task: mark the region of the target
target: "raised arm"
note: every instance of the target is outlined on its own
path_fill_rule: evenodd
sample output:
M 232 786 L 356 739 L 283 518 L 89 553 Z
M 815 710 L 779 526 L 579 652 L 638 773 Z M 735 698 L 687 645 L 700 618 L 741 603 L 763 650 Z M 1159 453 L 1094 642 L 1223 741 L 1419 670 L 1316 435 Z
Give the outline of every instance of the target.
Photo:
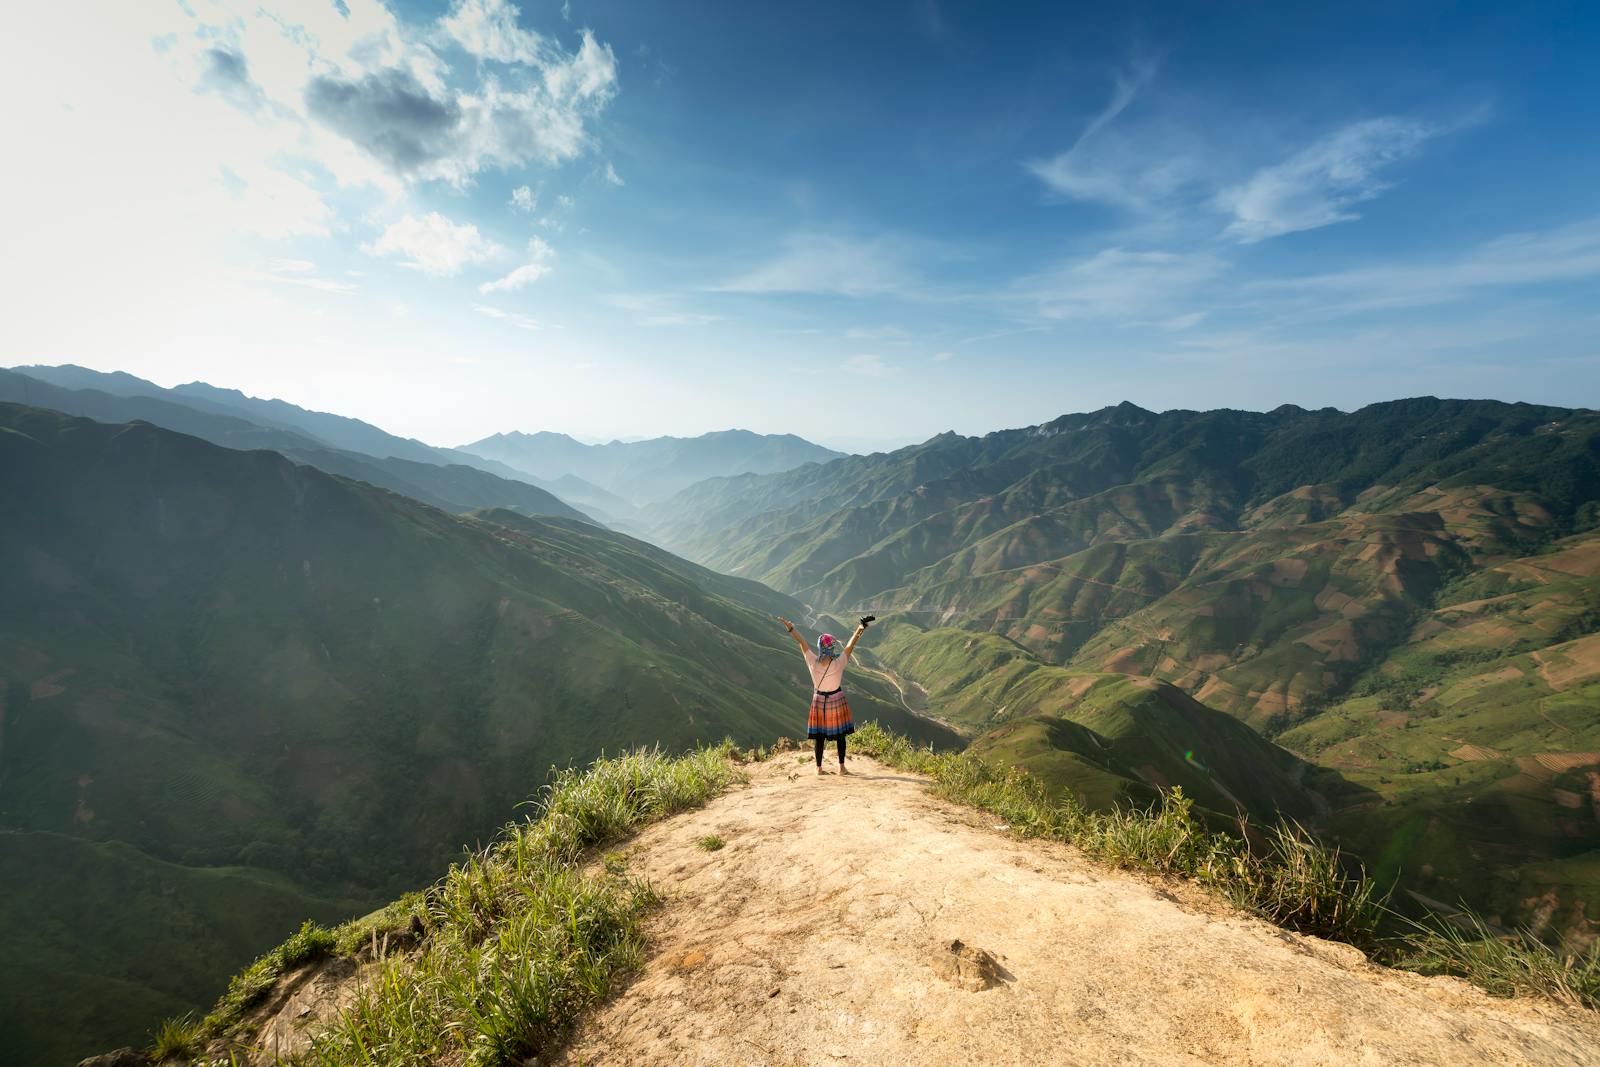
M 785 627 L 789 635 L 796 641 L 803 653 L 808 652 L 808 647 L 804 639 L 800 636 L 792 623 L 788 620 L 782 617 L 778 617 Z
M 845 648 L 845 657 L 847 658 L 851 656 L 855 647 L 861 636 L 865 633 L 867 626 L 865 622 L 859 624 Z

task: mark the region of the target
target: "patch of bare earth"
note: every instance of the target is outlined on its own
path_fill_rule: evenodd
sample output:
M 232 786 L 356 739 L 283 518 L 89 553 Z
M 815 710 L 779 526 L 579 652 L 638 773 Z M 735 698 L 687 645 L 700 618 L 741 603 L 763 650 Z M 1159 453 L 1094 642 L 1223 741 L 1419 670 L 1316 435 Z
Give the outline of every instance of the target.
M 1076 1064 L 1081 1065 L 1600 1064 L 1600 1022 L 1541 1002 L 1495 1000 L 1464 983 L 1376 968 L 1351 948 L 1291 934 L 1238 914 L 1188 886 L 1159 884 L 1094 864 L 1066 846 L 1012 838 L 988 816 L 940 801 L 916 778 L 856 757 L 853 776 L 815 776 L 809 760 L 785 754 L 751 768 L 751 784 L 692 812 L 649 828 L 629 847 L 630 865 L 667 897 L 650 926 L 651 957 L 634 980 L 584 1021 L 558 1062 L 566 1064 Z M 727 844 L 708 854 L 696 842 L 714 832 Z

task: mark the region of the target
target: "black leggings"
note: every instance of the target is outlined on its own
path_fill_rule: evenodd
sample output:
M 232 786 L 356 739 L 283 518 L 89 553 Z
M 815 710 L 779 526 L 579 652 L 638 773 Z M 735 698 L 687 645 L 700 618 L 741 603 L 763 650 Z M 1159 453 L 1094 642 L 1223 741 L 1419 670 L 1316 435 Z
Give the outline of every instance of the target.
M 826 738 L 819 736 L 814 738 L 815 746 L 815 758 L 817 766 L 821 767 Z M 841 765 L 844 763 L 846 755 L 846 735 L 840 735 L 836 738 L 838 759 Z

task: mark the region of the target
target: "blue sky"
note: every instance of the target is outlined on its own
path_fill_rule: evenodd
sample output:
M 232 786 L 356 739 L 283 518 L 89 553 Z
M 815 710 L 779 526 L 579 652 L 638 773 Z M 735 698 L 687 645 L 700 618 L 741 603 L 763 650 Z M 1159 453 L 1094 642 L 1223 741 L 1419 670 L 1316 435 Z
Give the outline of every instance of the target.
M 1600 13 L 1590 4 L 1064 5 L 590 2 L 129 2 L 41 5 L 17 18 L 0 63 L 21 150 L 4 175 L 7 315 L 0 316 L 0 363 L 75 362 L 174 383 L 198 378 L 361 417 L 442 444 L 502 431 L 552 429 L 596 439 L 745 427 L 859 448 L 1026 424 L 1127 399 L 1149 407 L 1344 406 L 1425 393 L 1600 406 L 1600 64 Z

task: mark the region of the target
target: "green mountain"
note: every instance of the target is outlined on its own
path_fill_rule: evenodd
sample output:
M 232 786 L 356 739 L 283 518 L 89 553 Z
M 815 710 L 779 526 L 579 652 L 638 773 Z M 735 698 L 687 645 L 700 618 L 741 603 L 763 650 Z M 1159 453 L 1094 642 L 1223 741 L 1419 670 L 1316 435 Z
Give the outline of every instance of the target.
M 1127 405 L 973 439 L 947 434 L 910 448 L 778 474 L 706 481 L 647 511 L 652 537 L 718 570 L 756 579 L 843 616 L 873 611 L 896 624 L 877 652 L 909 689 L 945 696 L 930 707 L 975 732 L 983 749 L 1000 718 L 969 713 L 963 657 L 927 654 L 958 633 L 1005 641 L 1014 652 L 1009 670 L 1050 679 L 989 700 L 1012 716 L 1045 715 L 1083 725 L 1113 686 L 1107 673 L 1172 690 L 1248 725 L 1348 783 L 1333 794 L 1322 824 L 1416 893 L 1449 902 L 1461 897 L 1501 919 L 1588 943 L 1600 897 L 1600 720 L 1588 712 L 1600 669 L 1589 644 L 1600 625 L 1600 556 L 1591 551 L 1600 514 L 1600 414 L 1554 407 L 1420 398 L 1347 412 L 1298 410 L 1152 413 Z M 1005 749 L 1020 762 L 1054 759 L 1075 731 L 1047 723 L 1006 727 Z
M 663 437 L 639 441 L 586 445 L 562 433 L 500 433 L 462 447 L 462 451 L 500 462 L 542 480 L 574 475 L 638 506 L 662 500 L 704 479 L 750 472 L 760 474 L 786 471 L 838 458 L 841 454 L 792 435 L 760 435 L 742 430 L 728 430 L 687 438 Z
M 300 919 L 345 917 L 437 875 L 457 844 L 492 832 L 550 768 L 640 743 L 679 748 L 727 736 L 749 745 L 799 730 L 808 693 L 796 654 L 771 614 L 801 614 L 794 601 L 752 583 L 720 575 L 586 522 L 493 510 L 459 516 L 262 451 L 235 451 L 145 423 L 115 425 L 0 403 L 0 751 L 0 844 L 6 849 L 0 952 L 13 961 L 0 978 L 0 1027 L 20 1062 L 52 1062 L 142 1038 L 133 1021 L 208 1002 L 223 979 Z M 856 711 L 949 746 L 956 737 L 909 716 L 884 684 L 864 676 L 853 686 Z M 81 1011 L 81 1025 L 65 1029 L 60 1012 L 39 1015 L 44 999 Z
M 382 458 L 392 457 L 425 463 L 462 462 L 461 458 L 445 459 L 446 451 L 412 439 L 397 437 L 358 419 L 305 409 L 281 400 L 253 398 L 238 390 L 221 388 L 200 381 L 167 388 L 123 372 L 101 372 L 69 364 L 60 366 L 18 366 L 15 372 L 68 389 L 91 389 L 114 395 L 152 397 L 214 413 L 234 416 L 264 426 L 286 430 L 309 439 L 324 447 Z
M 443 463 L 453 453 L 435 449 L 435 460 L 424 462 L 338 450 L 298 430 L 280 424 L 251 422 L 240 414 L 229 414 L 225 406 L 204 400 L 198 408 L 183 400 L 166 399 L 176 393 L 128 375 L 109 374 L 70 367 L 41 369 L 75 373 L 54 375 L 66 381 L 107 381 L 127 390 L 148 388 L 152 393 L 115 394 L 96 389 L 65 387 L 13 371 L 0 370 L 0 401 L 30 404 L 114 424 L 138 420 L 192 435 L 231 449 L 273 449 L 301 463 L 399 493 L 450 511 L 463 512 L 486 507 L 506 508 L 526 514 L 585 519 L 589 517 L 546 490 L 519 479 L 508 479 L 462 463 Z

